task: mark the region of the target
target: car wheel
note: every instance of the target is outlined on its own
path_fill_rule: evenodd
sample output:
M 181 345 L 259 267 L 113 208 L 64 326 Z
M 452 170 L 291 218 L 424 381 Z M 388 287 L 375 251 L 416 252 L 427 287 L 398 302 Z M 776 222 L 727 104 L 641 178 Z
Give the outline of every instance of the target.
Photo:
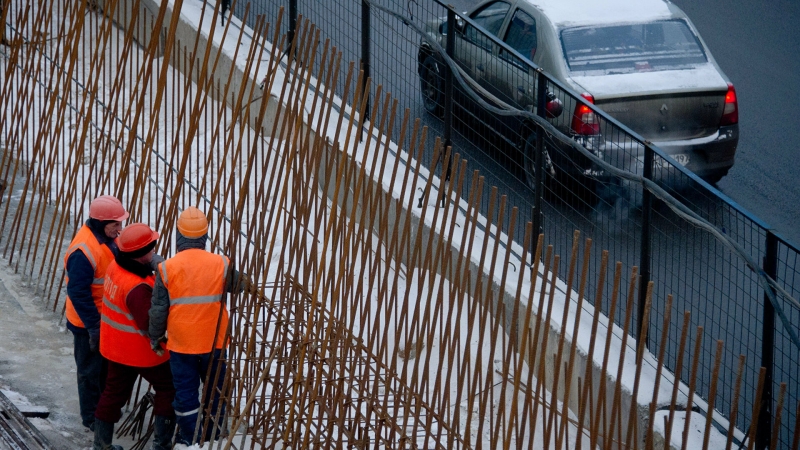
M 523 168 L 526 184 L 530 190 L 536 193 L 537 187 L 536 179 L 537 135 L 537 131 L 530 131 L 522 143 Z M 544 179 L 544 184 L 548 184 L 550 177 L 550 172 L 552 169 L 552 165 L 546 146 L 543 153 L 545 159 L 543 166 L 545 170 L 543 175 Z
M 431 114 L 437 117 L 443 117 L 444 89 L 444 83 L 443 74 L 440 66 L 434 57 L 430 55 L 424 59 L 420 73 L 421 90 L 425 109 Z

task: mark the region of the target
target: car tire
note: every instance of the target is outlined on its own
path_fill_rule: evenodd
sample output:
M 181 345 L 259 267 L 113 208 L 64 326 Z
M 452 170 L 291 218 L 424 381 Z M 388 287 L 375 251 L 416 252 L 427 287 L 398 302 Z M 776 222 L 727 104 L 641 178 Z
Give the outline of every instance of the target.
M 420 70 L 420 86 L 423 99 L 423 104 L 427 112 L 439 118 L 443 117 L 444 107 L 444 85 L 443 70 L 432 54 L 425 57 Z

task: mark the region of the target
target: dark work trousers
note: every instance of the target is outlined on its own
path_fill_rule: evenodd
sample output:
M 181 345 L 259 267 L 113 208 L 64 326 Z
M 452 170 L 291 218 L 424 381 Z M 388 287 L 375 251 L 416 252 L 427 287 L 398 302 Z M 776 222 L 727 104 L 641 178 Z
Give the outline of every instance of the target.
M 93 427 L 96 406 L 103 390 L 106 376 L 107 363 L 98 350 L 91 351 L 89 341 L 89 334 L 83 330 L 73 331 L 74 343 L 74 357 L 77 369 L 77 379 L 80 413 L 83 425 L 89 428 Z
M 153 410 L 153 415 L 173 418 L 174 414 L 172 404 L 175 394 L 169 361 L 153 367 L 136 367 L 120 364 L 113 361 L 108 361 L 108 373 L 104 390 L 97 406 L 95 415 L 97 419 L 110 423 L 117 423 L 122 415 L 122 409 L 130 397 L 138 375 L 149 382 L 155 392 Z
M 223 386 L 226 367 L 225 358 L 227 353 L 223 350 L 216 350 L 212 353 L 200 354 L 186 354 L 170 351 L 170 365 L 172 370 L 175 393 L 174 407 L 176 416 L 176 422 L 179 428 L 178 442 L 189 445 L 200 441 L 193 437 L 197 418 L 206 419 L 200 413 L 210 404 L 210 410 L 212 417 L 207 430 L 203 430 L 201 425 L 199 432 L 205 436 L 205 441 L 209 440 L 214 424 L 213 418 L 219 413 L 219 420 L 221 425 L 225 417 L 224 405 L 220 407 L 219 394 Z M 212 378 L 217 375 L 212 385 L 204 388 L 206 394 L 201 406 L 198 393 L 201 383 L 205 379 L 210 364 Z M 215 385 L 217 389 L 211 388 Z

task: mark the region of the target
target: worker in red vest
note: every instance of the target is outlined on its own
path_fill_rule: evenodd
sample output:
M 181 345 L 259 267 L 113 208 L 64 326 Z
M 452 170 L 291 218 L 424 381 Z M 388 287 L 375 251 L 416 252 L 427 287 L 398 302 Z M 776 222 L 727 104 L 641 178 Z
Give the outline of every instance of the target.
M 125 227 L 117 240 L 119 251 L 114 262 L 109 265 L 105 277 L 101 326 L 100 352 L 108 361 L 108 370 L 105 387 L 95 412 L 94 443 L 93 450 L 122 449 L 117 446 L 111 445 L 114 425 L 122 416 L 121 410 L 130 397 L 138 376 L 146 380 L 155 391 L 153 406 L 154 424 L 154 440 L 152 450 L 164 450 L 172 448 L 172 439 L 175 429 L 175 417 L 172 405 L 175 393 L 168 354 L 156 355 L 151 349 L 148 333 L 149 325 L 149 312 L 155 278 L 153 261 L 164 261 L 154 251 L 159 234 L 143 223 L 135 223 Z
M 118 250 L 115 241 L 122 228 L 122 222 L 130 216 L 118 199 L 112 196 L 104 195 L 92 200 L 89 209 L 89 218 L 76 234 L 69 246 L 64 258 L 66 290 L 66 310 L 67 326 L 74 336 L 74 356 L 77 368 L 77 380 L 81 418 L 83 425 L 91 430 L 94 430 L 95 409 L 103 388 L 105 378 L 106 362 L 99 352 L 100 330 L 100 315 L 102 303 L 104 277 L 108 266 L 113 260 Z
M 150 315 L 149 335 L 154 352 L 163 352 L 161 344 L 165 342 L 170 355 L 170 363 L 176 392 L 174 406 L 178 428 L 176 443 L 187 445 L 218 438 L 227 432 L 224 404 L 220 405 L 220 396 L 227 367 L 225 362 L 229 319 L 225 296 L 225 292 L 242 292 L 246 283 L 237 271 L 232 268 L 227 257 L 206 251 L 208 223 L 205 215 L 194 206 L 182 212 L 177 222 L 176 255 L 158 265 Z M 198 398 L 198 390 L 207 373 L 211 376 L 206 382 L 202 404 Z M 205 429 L 197 422 L 206 423 L 206 412 L 210 413 L 209 426 Z

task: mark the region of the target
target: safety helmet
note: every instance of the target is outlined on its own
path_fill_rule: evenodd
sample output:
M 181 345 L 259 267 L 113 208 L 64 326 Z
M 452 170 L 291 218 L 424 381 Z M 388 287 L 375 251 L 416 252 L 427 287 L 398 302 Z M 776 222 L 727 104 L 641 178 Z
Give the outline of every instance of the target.
M 153 230 L 147 225 L 143 223 L 133 223 L 124 228 L 117 239 L 117 244 L 120 251 L 128 253 L 144 248 L 159 238 L 159 233 Z
M 208 222 L 206 216 L 197 208 L 193 206 L 189 207 L 181 213 L 177 222 L 177 229 L 182 235 L 188 238 L 198 238 L 204 236 L 208 230 Z
M 125 209 L 120 201 L 116 197 L 108 195 L 102 195 L 92 201 L 89 208 L 89 216 L 90 218 L 102 221 L 123 221 L 129 217 L 129 213 Z

